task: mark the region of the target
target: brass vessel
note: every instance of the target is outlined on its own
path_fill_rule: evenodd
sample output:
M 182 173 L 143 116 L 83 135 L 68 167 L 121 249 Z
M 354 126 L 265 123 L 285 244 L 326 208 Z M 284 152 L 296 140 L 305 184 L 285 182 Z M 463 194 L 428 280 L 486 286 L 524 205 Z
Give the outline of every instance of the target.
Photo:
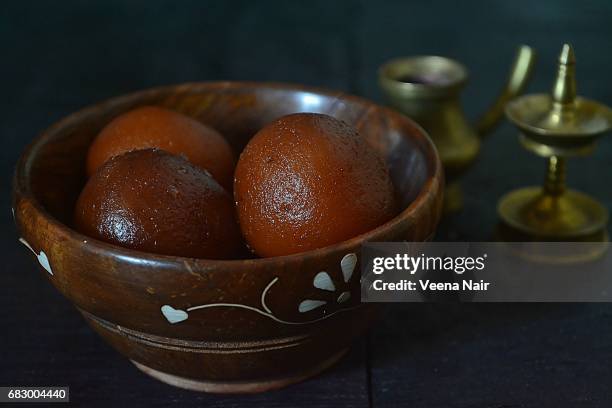
M 584 193 L 567 189 L 565 183 L 565 161 L 567 157 L 589 154 L 593 149 L 597 138 L 612 128 L 612 110 L 602 104 L 576 96 L 575 65 L 574 51 L 570 45 L 564 44 L 559 58 L 557 74 L 551 94 L 537 94 L 520 97 L 507 104 L 506 116 L 520 131 L 519 140 L 527 150 L 547 159 L 546 175 L 543 186 L 522 188 L 508 193 L 499 201 L 498 210 L 501 221 L 498 232 L 501 239 L 507 241 L 583 241 L 606 242 L 608 238 L 607 230 L 608 212 L 599 202 Z
M 480 138 L 494 129 L 502 117 L 506 103 L 521 92 L 529 79 L 534 60 L 534 52 L 530 47 L 521 46 L 518 51 L 506 85 L 496 100 L 474 125 L 470 124 L 464 114 L 459 100 L 460 92 L 468 80 L 467 70 L 462 64 L 449 58 L 437 56 L 420 56 L 395 59 L 388 62 L 379 68 L 379 83 L 390 105 L 399 111 L 415 120 L 429 133 L 437 147 L 445 170 L 446 182 L 445 201 L 444 205 L 446 214 L 462 208 L 462 192 L 457 179 L 473 164 L 480 150 Z

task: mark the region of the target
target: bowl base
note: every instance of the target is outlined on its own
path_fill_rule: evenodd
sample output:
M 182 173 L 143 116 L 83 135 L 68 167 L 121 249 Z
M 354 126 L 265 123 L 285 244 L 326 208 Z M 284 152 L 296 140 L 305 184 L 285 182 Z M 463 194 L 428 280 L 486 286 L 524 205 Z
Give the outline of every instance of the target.
M 240 394 L 257 393 L 282 388 L 289 385 L 303 381 L 322 372 L 336 363 L 347 353 L 348 347 L 335 354 L 326 360 L 308 370 L 292 376 L 267 380 L 243 381 L 209 381 L 193 379 L 179 376 L 167 373 L 154 369 L 132 360 L 130 360 L 137 368 L 146 374 L 156 379 L 169 385 L 194 391 L 225 394 Z

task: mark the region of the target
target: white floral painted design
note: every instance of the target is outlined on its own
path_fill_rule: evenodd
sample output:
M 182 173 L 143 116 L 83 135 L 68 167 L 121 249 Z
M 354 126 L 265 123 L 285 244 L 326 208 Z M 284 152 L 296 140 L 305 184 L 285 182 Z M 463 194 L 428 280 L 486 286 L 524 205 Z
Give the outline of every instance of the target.
M 341 308 L 332 313 L 326 314 L 319 318 L 313 320 L 302 322 L 289 321 L 278 318 L 266 304 L 266 297 L 270 289 L 278 282 L 279 278 L 275 277 L 263 290 L 260 298 L 261 308 L 251 306 L 242 304 L 228 303 L 216 303 L 194 306 L 184 309 L 177 309 L 169 305 L 165 305 L 161 306 L 161 313 L 171 325 L 182 322 L 189 318 L 189 313 L 201 309 L 220 307 L 235 307 L 249 310 L 267 317 L 279 323 L 292 325 L 311 324 L 328 318 L 338 313 L 356 308 L 358 306 L 353 306 Z M 357 261 L 357 256 L 353 253 L 349 253 L 342 258 L 341 263 L 341 267 L 344 283 L 348 283 L 352 277 Z M 336 288 L 331 278 L 327 272 L 321 271 L 313 278 L 313 285 L 315 288 L 327 291 L 336 292 Z M 310 311 L 327 304 L 326 301 L 307 299 L 299 303 L 298 311 L 302 313 Z M 347 291 L 342 291 L 337 298 L 337 303 L 342 304 L 348 301 L 352 295 Z
M 357 262 L 357 256 L 353 253 L 349 253 L 343 257 L 340 264 L 343 277 L 344 283 L 348 284 L 353 275 L 354 270 Z M 314 277 L 313 282 L 314 287 L 325 291 L 336 292 L 337 290 L 331 278 L 327 272 L 321 271 Z M 301 302 L 298 307 L 299 312 L 305 313 L 325 305 L 329 302 L 322 300 L 305 299 Z M 350 300 L 351 294 L 349 291 L 342 291 L 338 296 L 336 301 L 339 305 Z
M 53 274 L 49 260 L 47 256 L 43 250 L 41 250 L 38 254 L 24 238 L 20 238 L 19 241 L 24 245 L 36 256 L 38 261 L 43 268 L 51 275 L 53 275 Z

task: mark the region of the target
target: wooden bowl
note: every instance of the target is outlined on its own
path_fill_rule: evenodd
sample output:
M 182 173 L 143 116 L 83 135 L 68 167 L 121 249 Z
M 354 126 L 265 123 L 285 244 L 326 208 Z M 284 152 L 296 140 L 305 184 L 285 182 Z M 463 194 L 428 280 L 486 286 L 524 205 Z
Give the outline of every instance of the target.
M 338 92 L 300 86 L 268 83 L 210 82 L 156 88 L 112 99 L 72 114 L 49 128 L 26 149 L 17 166 L 14 183 L 14 214 L 22 242 L 35 254 L 46 277 L 76 306 L 91 326 L 116 349 L 149 375 L 176 386 L 211 392 L 256 392 L 288 385 L 318 373 L 338 360 L 356 337 L 364 331 L 375 313 L 371 305 L 360 305 L 359 248 L 364 241 L 426 240 L 432 236 L 440 216 L 443 177 L 437 151 L 422 129 L 406 117 L 360 98 Z M 222 132 L 238 153 L 258 129 L 282 115 L 298 112 L 327 113 L 354 125 L 385 156 L 404 211 L 384 225 L 342 243 L 294 255 L 271 258 L 221 261 L 164 256 L 131 250 L 101 242 L 76 232 L 71 226 L 73 207 L 85 180 L 85 156 L 93 137 L 115 116 L 138 106 L 151 104 L 167 107 L 194 117 Z

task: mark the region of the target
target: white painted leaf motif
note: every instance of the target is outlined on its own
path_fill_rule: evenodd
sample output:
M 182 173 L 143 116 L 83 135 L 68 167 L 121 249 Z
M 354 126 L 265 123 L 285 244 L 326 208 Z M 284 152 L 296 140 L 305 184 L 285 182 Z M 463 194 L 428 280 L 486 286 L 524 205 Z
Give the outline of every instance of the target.
M 40 252 L 37 256 L 38 260 L 40 264 L 49 274 L 53 275 L 49 261 L 44 251 L 40 251 Z
M 322 306 L 323 305 L 327 303 L 326 301 L 308 299 L 301 302 L 298 307 L 299 312 L 304 313 L 312 310 Z
M 50 275 L 53 275 L 49 260 L 47 256 L 44 251 L 41 250 L 38 254 L 25 239 L 21 238 L 18 240 L 24 245 L 36 256 L 39 263 Z
M 353 253 L 349 253 L 342 258 L 341 263 L 341 268 L 345 283 L 348 283 L 351 278 L 355 268 L 357 261 L 357 256 Z
M 339 296 L 337 300 L 338 303 L 344 303 L 349 300 L 351 296 L 350 292 L 346 291 L 343 291 Z
M 336 290 L 335 286 L 328 273 L 324 271 L 321 271 L 314 277 L 313 284 L 314 287 L 320 289 L 332 292 Z

